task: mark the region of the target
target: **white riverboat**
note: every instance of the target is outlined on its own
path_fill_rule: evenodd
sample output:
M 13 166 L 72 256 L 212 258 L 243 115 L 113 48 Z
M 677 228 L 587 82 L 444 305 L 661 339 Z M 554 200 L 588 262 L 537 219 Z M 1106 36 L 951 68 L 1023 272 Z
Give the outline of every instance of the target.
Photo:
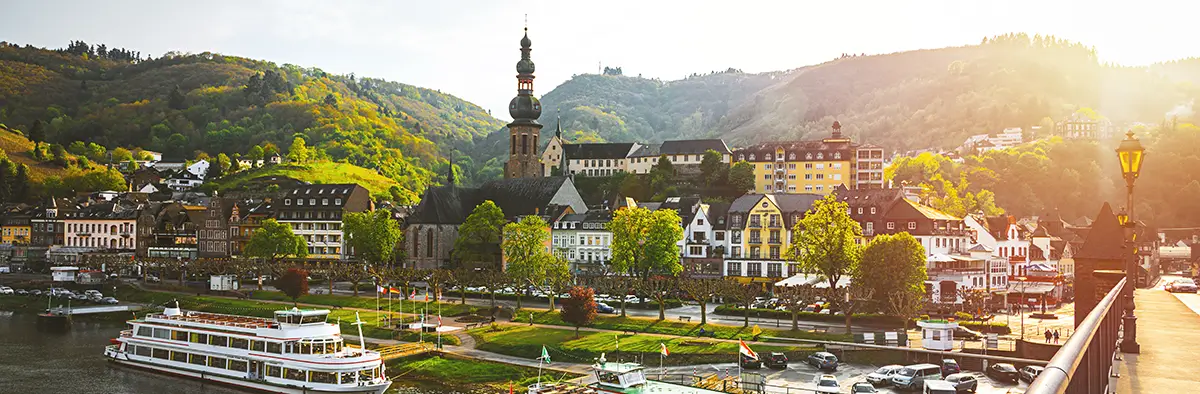
M 271 393 L 383 393 L 391 385 L 379 352 L 365 350 L 360 341 L 358 348 L 345 345 L 338 325 L 326 321 L 330 311 L 293 309 L 274 312 L 274 319 L 209 313 L 182 310 L 176 305 L 159 314 L 151 314 L 129 322 L 131 329 L 123 331 L 104 352 L 110 361 L 127 366 Z

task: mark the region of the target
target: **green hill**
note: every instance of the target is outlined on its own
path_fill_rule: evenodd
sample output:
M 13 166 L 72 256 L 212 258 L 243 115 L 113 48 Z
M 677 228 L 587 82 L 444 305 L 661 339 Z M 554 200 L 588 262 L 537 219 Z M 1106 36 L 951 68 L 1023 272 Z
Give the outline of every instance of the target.
M 217 189 L 221 191 L 240 188 L 246 186 L 248 182 L 256 178 L 270 176 L 279 176 L 288 177 L 315 184 L 356 183 L 369 190 L 373 196 L 380 196 L 391 199 L 390 188 L 399 185 L 397 182 L 374 171 L 351 164 L 322 161 L 300 165 L 277 165 L 242 171 L 225 177 L 217 181 Z M 401 193 L 400 203 L 409 203 L 417 201 L 419 196 L 406 190 Z
M 36 120 L 45 124 L 47 142 L 66 146 L 75 141 L 94 142 L 110 149 L 138 147 L 163 152 L 168 160 L 193 159 L 199 153 L 245 155 L 253 145 L 288 147 L 295 138 L 303 138 L 318 158 L 346 162 L 375 171 L 397 182 L 406 193 L 419 194 L 424 188 L 439 181 L 449 157 L 472 158 L 476 140 L 504 126 L 479 106 L 437 91 L 389 81 L 328 74 L 322 70 L 210 53 L 192 54 L 171 53 L 153 60 L 131 52 L 73 41 L 66 49 L 50 50 L 4 43 L 0 47 L 0 122 L 19 130 L 28 130 Z M 475 182 L 483 164 L 468 160 L 454 161 L 464 182 Z

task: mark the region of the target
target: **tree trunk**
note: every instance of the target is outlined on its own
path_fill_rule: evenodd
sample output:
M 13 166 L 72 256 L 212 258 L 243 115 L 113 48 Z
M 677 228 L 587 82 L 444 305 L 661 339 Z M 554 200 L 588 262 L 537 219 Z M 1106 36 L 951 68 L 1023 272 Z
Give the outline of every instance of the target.
M 625 298 L 622 298 L 621 305 L 621 317 L 627 317 L 626 310 L 626 302 Z
M 359 292 L 358 286 L 360 282 L 360 281 L 356 279 L 351 281 L 352 285 L 353 296 L 358 298 Z
M 551 312 L 555 310 L 555 295 L 553 294 L 548 294 L 549 308 L 547 309 Z
M 518 310 L 522 309 L 521 294 L 522 296 L 521 291 L 517 291 L 515 295 L 516 295 L 516 310 Z
M 465 286 L 460 286 L 459 288 L 462 306 L 466 304 L 466 294 L 467 290 L 466 290 Z
M 179 286 L 183 287 L 186 276 L 186 272 L 184 268 L 180 266 L 179 279 Z
M 750 312 L 751 307 L 750 303 L 748 303 L 743 306 L 744 308 L 744 326 L 742 327 L 749 327 L 749 320 L 748 320 Z
M 658 303 L 659 309 L 659 320 L 665 320 L 665 308 L 664 301 L 663 299 L 659 299 L 655 301 L 659 302 Z
M 699 304 L 701 308 L 701 326 L 706 325 L 706 302 L 699 302 Z
M 579 339 L 580 338 L 579 331 L 580 327 L 578 326 L 576 326 L 575 329 L 575 339 Z
M 851 321 L 851 316 L 852 314 L 850 310 L 843 310 L 843 312 L 845 316 L 845 326 L 847 334 L 852 334 Z
M 496 306 L 495 289 L 489 289 L 491 304 L 491 309 L 495 309 Z
M 792 331 L 798 331 L 798 318 L 799 310 L 794 308 L 791 312 L 792 322 Z
M 334 286 L 334 280 L 332 275 L 328 275 L 327 279 L 329 282 L 329 290 L 328 294 L 333 296 Z

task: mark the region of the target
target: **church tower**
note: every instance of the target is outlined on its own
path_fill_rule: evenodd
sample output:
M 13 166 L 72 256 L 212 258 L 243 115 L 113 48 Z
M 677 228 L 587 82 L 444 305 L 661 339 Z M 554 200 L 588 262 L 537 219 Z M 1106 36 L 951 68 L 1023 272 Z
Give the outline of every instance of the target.
M 510 152 L 509 159 L 505 165 L 505 178 L 536 178 L 544 175 L 537 150 L 539 143 L 538 139 L 542 125 L 537 121 L 540 116 L 542 108 L 538 99 L 533 96 L 533 83 L 535 66 L 530 57 L 531 41 L 528 36 L 526 27 L 525 36 L 520 40 L 521 50 L 521 58 L 516 65 L 518 85 L 518 94 L 510 101 L 509 108 L 510 115 L 514 120 L 507 125 L 510 132 Z

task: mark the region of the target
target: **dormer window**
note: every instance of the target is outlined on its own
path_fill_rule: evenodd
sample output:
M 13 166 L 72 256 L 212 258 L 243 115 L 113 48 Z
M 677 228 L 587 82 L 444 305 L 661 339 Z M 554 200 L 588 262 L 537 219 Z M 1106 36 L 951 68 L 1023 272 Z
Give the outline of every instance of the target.
M 841 157 L 840 152 L 836 152 L 833 154 L 833 158 L 836 159 L 841 159 Z
M 335 205 L 337 206 L 341 206 L 342 204 L 342 200 L 341 198 L 337 198 L 336 200 L 335 198 Z
M 816 157 L 819 160 L 823 159 L 824 157 L 823 153 L 818 153 Z
M 741 154 L 738 155 L 738 160 L 741 161 L 745 161 L 745 155 Z
M 789 160 L 795 160 L 796 158 L 796 156 L 794 152 L 789 154 Z
M 324 206 L 328 206 L 329 200 L 327 198 L 323 198 L 322 201 L 322 205 Z
M 771 160 L 772 158 L 771 154 L 767 153 L 769 154 L 765 154 L 764 158 L 766 159 L 764 160 Z
M 756 159 L 756 158 L 754 154 L 750 154 L 749 159 L 751 161 L 757 160 Z
M 807 160 L 809 160 L 813 159 L 813 157 L 811 153 L 807 153 L 805 156 L 806 161 Z
M 291 199 L 285 199 L 285 206 L 290 206 L 292 201 Z

